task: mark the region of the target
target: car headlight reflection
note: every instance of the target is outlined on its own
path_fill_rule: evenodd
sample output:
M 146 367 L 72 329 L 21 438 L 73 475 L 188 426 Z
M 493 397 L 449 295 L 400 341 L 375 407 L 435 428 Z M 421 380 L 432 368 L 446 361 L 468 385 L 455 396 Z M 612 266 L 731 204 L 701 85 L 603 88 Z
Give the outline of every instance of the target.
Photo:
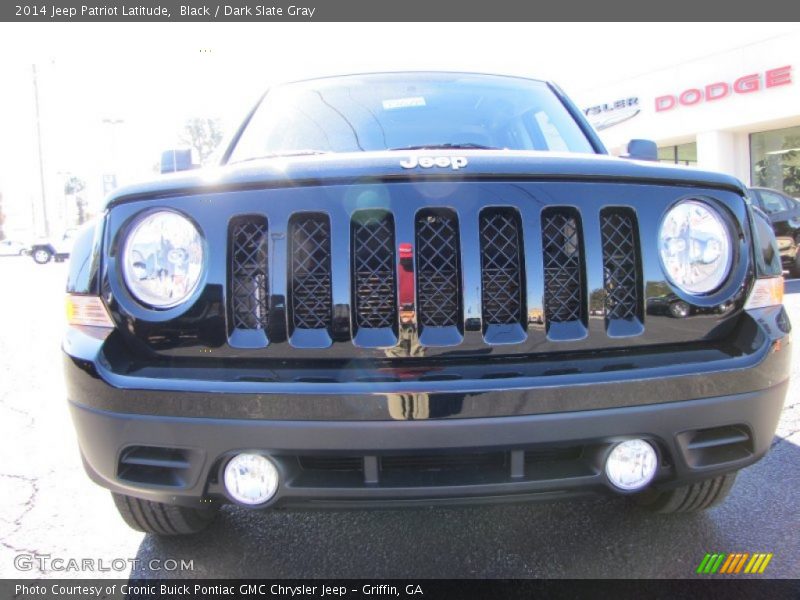
M 665 273 L 670 281 L 684 291 L 691 294 L 703 294 L 711 292 L 718 288 L 728 276 L 732 261 L 732 242 L 729 230 L 719 212 L 708 204 L 698 200 L 686 200 L 675 205 L 664 217 L 659 232 L 659 253 Z
M 170 308 L 183 302 L 193 293 L 199 282 L 205 259 L 203 241 L 199 231 L 189 219 L 171 211 L 157 211 L 149 214 L 139 220 L 130 231 L 125 241 L 123 251 L 123 278 L 130 292 L 141 302 L 155 308 Z

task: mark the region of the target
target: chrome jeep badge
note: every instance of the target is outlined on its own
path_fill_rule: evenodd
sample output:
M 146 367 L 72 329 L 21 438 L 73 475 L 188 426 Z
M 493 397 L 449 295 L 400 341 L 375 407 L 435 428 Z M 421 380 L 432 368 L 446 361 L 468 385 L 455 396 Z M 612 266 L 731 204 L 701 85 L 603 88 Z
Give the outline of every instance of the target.
M 466 167 L 468 163 L 467 158 L 463 157 L 450 157 L 446 156 L 438 157 L 431 157 L 427 156 L 417 157 L 412 156 L 405 160 L 400 162 L 400 166 L 405 169 L 412 169 L 417 167 L 426 168 L 424 169 L 435 167 L 445 168 L 449 167 L 454 170 Z

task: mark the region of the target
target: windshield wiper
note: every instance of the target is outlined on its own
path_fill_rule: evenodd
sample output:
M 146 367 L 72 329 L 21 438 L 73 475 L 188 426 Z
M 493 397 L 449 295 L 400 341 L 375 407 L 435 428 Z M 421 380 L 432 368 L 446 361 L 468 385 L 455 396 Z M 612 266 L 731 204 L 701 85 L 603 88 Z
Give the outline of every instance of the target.
M 277 152 L 253 157 L 247 158 L 239 162 L 245 162 L 264 159 L 284 157 L 293 157 L 325 154 L 329 153 L 328 151 L 316 150 L 308 149 L 310 150 L 301 150 L 282 152 Z
M 387 149 L 391 151 L 415 150 L 438 149 L 474 149 L 497 150 L 501 150 L 501 148 L 474 143 L 468 142 L 463 143 L 452 143 L 434 144 L 414 145 Z

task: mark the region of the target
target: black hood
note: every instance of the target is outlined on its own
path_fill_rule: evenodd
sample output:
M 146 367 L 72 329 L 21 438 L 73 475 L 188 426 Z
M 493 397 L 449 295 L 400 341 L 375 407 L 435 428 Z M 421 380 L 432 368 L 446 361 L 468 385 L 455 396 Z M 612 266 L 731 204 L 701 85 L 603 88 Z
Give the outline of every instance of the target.
M 521 151 L 449 150 L 367 152 L 327 154 L 262 159 L 178 173 L 117 189 L 106 200 L 107 206 L 140 198 L 221 192 L 228 190 L 342 184 L 376 181 L 413 181 L 423 179 L 464 181 L 487 180 L 539 180 L 635 182 L 724 188 L 745 195 L 743 184 L 733 176 L 671 165 L 611 157 L 606 155 Z M 448 166 L 439 166 L 403 168 L 400 163 L 426 157 L 449 157 Z M 463 161 L 452 161 L 456 156 L 467 160 Z

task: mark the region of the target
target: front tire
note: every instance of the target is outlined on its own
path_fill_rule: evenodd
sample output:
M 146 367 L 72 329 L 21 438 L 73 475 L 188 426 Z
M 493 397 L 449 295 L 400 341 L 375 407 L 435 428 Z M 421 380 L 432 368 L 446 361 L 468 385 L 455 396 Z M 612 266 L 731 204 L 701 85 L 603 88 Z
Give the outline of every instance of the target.
M 736 472 L 684 486 L 662 491 L 651 489 L 645 491 L 632 497 L 637 504 L 651 511 L 664 514 L 694 512 L 708 509 L 718 505 L 723 502 L 729 493 L 736 479 Z
M 217 507 L 195 508 L 154 502 L 112 492 L 112 496 L 117 509 L 121 516 L 128 526 L 135 530 L 153 534 L 170 536 L 195 534 L 203 530 L 215 519 L 217 512 Z
M 38 248 L 33 251 L 32 256 L 34 261 L 38 264 L 47 264 L 52 259 L 53 255 L 49 250 L 42 248 Z

